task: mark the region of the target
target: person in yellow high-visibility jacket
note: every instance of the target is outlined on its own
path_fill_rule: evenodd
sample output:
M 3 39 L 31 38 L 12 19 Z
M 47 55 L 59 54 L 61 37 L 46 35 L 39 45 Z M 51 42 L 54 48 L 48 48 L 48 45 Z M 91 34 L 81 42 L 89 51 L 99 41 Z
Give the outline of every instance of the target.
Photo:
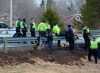
M 83 37 L 85 41 L 85 50 L 88 50 L 90 41 L 90 30 L 86 25 L 83 29 L 82 34 L 83 32 Z
M 31 37 L 35 37 L 35 33 L 36 25 L 33 18 L 31 18 L 30 27 Z
M 18 19 L 15 23 L 16 29 L 16 33 L 20 33 L 20 21 L 21 19 L 19 17 Z
M 54 35 L 59 36 L 60 36 L 61 32 L 59 26 L 57 24 L 53 27 L 53 31 Z M 60 47 L 61 46 L 60 41 L 59 39 L 57 43 L 58 47 Z
M 45 38 L 46 34 L 47 26 L 46 25 L 43 20 L 38 26 L 39 36 L 44 36 Z
M 98 46 L 98 43 L 95 39 L 94 37 L 93 40 L 90 41 L 90 44 L 88 56 L 88 60 L 91 61 L 91 56 L 93 53 L 95 62 L 97 64 L 98 61 L 97 60 Z
M 100 58 L 100 37 L 99 37 L 95 39 L 97 40 L 95 41 L 97 41 L 99 45 L 98 46 L 98 58 Z
M 53 28 L 53 33 L 57 36 L 59 36 L 61 32 L 59 26 L 56 24 Z
M 23 20 L 20 24 L 21 29 L 23 37 L 26 37 L 27 28 L 26 19 L 23 19 Z
M 35 37 L 35 33 L 36 25 L 33 18 L 31 18 L 30 24 L 29 28 L 30 26 L 31 37 Z M 33 44 L 33 41 L 31 41 L 31 44 Z
M 18 20 L 15 22 L 16 32 L 14 35 L 14 37 L 21 37 L 22 35 L 20 29 L 20 25 L 21 19 L 19 17 Z

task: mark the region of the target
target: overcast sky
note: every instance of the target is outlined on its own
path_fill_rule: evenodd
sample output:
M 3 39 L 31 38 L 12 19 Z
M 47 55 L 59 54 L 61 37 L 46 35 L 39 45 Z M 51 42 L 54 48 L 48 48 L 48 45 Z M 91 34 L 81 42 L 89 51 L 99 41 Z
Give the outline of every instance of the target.
M 40 5 L 42 0 L 35 0 L 36 3 L 39 7 Z

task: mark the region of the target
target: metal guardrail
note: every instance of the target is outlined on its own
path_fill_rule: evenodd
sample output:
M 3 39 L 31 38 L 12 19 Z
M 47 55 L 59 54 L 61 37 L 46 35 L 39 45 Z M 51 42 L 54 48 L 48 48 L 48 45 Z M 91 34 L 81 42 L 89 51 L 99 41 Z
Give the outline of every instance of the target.
M 8 44 L 9 43 L 18 43 L 29 42 L 34 41 L 32 42 L 38 41 L 38 38 L 36 37 L 27 37 L 23 38 L 25 37 L 13 38 L 9 38 L 3 37 L 5 38 L 0 38 L 0 42 L 4 44 L 1 44 L 4 46 L 0 46 L 1 47 L 3 47 L 4 52 L 7 53 L 7 48 L 9 47 Z M 34 44 L 17 44 L 16 46 L 12 45 L 12 46 L 10 44 L 10 47 L 21 47 L 22 45 L 22 47 L 25 46 L 32 46 Z M 65 40 L 65 39 L 64 35 L 63 37 L 53 37 L 53 40 L 56 41 L 61 40 Z M 39 40 L 39 43 L 43 41 L 47 41 L 47 38 L 43 37 L 42 36 Z
M 5 53 L 7 53 L 8 46 L 9 47 L 11 48 L 12 47 L 19 47 L 32 46 L 34 44 L 21 44 L 24 42 L 29 42 L 33 41 L 33 42 L 37 41 L 37 38 L 35 37 L 33 38 L 4 38 L 0 39 L 0 40 L 3 44 L 3 46 L 2 46 Z M 60 41 L 65 41 L 65 37 L 54 37 L 53 40 L 55 41 L 62 40 Z M 75 44 L 84 44 L 84 40 L 75 40 Z M 43 37 L 40 38 L 40 44 L 42 41 L 46 41 L 47 39 Z M 13 43 L 19 43 L 17 44 L 15 45 L 17 46 L 13 45 Z M 8 44 L 10 42 L 12 45 L 9 46 Z
M 91 33 L 100 33 L 100 30 L 90 30 Z
M 95 34 L 99 33 L 100 35 L 100 30 L 90 30 L 90 31 L 91 34 Z M 81 31 L 77 32 L 78 33 L 82 33 L 82 29 Z
M 2 43 L 3 42 L 3 38 L 0 38 L 0 42 Z
M 60 36 L 62 37 L 53 37 L 54 42 L 55 41 L 60 40 L 65 40 L 65 36 Z M 44 37 L 41 37 L 40 40 L 42 41 L 46 41 L 48 39 Z
M 18 38 L 7 38 L 8 43 L 9 42 L 13 42 L 11 43 L 16 42 L 17 42 L 28 41 L 26 42 L 31 41 L 36 41 L 38 39 L 35 37 L 30 38 L 32 37 L 28 38 L 30 37 L 20 38 L 22 37 Z
M 3 46 L 2 46 L 4 49 L 5 54 L 7 51 L 8 46 L 9 48 L 8 44 L 9 42 L 12 43 L 25 42 L 23 41 L 28 42 L 34 41 L 34 42 L 38 40 L 38 38 L 36 37 L 27 37 L 23 38 L 25 37 L 21 38 L 9 38 L 3 37 L 5 38 L 0 38 L 0 43 L 3 43 Z M 65 37 L 63 36 L 61 37 L 53 37 L 53 40 L 55 41 L 62 40 L 60 41 L 65 41 Z M 32 46 L 34 44 L 20 44 L 15 46 L 11 46 L 9 47 L 14 47 L 27 46 Z M 84 41 L 82 40 L 75 40 L 75 44 L 84 44 Z M 48 39 L 44 37 L 41 37 L 40 40 L 40 42 L 45 41 Z M 95 33 L 99 33 L 100 31 L 100 30 L 91 30 L 91 32 Z M 93 37 L 100 37 L 100 35 L 90 35 Z
M 0 47 L 3 47 L 3 49 L 6 54 L 9 47 L 12 48 L 12 47 L 25 47 L 25 46 L 32 46 L 33 44 L 22 44 L 23 42 L 31 42 L 32 40 L 34 42 L 37 41 L 38 39 L 37 37 L 31 37 L 29 38 L 29 37 L 26 37 L 26 38 L 6 38 L 5 36 L 4 38 L 0 38 L 0 41 L 2 43 L 3 46 L 0 46 Z M 53 37 L 53 41 L 58 41 L 58 40 L 61 40 L 61 41 L 66 41 L 64 36 L 61 37 Z M 42 41 L 47 41 L 47 38 L 43 37 L 40 38 L 39 43 L 41 43 Z M 84 43 L 84 41 L 81 42 L 81 40 L 80 41 L 75 41 L 76 44 L 79 44 L 80 42 L 82 43 Z M 13 45 L 13 43 L 18 43 L 18 44 L 16 44 L 16 46 L 15 45 Z M 9 43 L 12 44 L 12 45 L 9 45 Z M 79 42 L 79 43 L 78 42 Z M 41 44 L 40 45 L 41 45 Z
M 2 47 L 5 53 L 7 52 L 7 49 L 9 46 L 8 46 L 8 43 L 20 43 L 20 42 L 26 41 L 26 42 L 29 42 L 29 41 L 37 41 L 37 38 L 36 37 L 33 37 L 33 38 L 28 38 L 27 36 L 26 38 L 6 38 L 5 36 L 4 38 L 0 38 L 0 43 L 2 44 L 0 47 Z M 13 45 L 9 47 L 29 46 L 29 44 L 20 44 L 18 45 L 18 44 L 16 44 L 16 46 Z M 3 46 L 2 45 L 3 45 Z M 30 46 L 31 46 L 31 45 Z

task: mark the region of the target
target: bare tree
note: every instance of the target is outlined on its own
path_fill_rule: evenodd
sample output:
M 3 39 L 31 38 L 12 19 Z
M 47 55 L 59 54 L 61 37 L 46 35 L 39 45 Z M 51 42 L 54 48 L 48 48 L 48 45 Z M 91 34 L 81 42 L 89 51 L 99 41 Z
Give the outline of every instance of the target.
M 39 21 L 39 18 L 45 10 L 44 11 L 44 6 L 45 0 L 38 0 L 40 1 L 36 0 L 13 0 L 13 20 L 14 20 L 19 17 L 25 18 L 30 20 L 31 16 L 32 17 L 37 21 Z M 55 11 L 56 10 L 62 18 L 65 23 L 66 23 L 66 17 L 70 15 L 73 15 L 74 13 L 78 13 L 77 12 L 82 5 L 85 1 L 86 0 L 47 0 L 46 4 L 48 5 L 46 6 L 51 5 L 52 5 Z M 8 13 L 6 14 L 10 15 L 10 1 L 8 0 L 0 0 L 0 15 L 3 15 L 1 14 Z M 39 2 L 40 4 L 41 5 L 38 4 Z M 35 3 L 38 2 L 37 4 Z

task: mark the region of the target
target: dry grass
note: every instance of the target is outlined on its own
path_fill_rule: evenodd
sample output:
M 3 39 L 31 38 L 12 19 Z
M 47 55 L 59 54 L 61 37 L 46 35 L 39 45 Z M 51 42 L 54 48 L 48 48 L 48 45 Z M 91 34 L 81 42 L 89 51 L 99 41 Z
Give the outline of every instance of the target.
M 100 73 L 100 59 L 99 62 L 97 65 L 92 62 L 88 62 L 87 57 L 87 52 L 85 52 L 85 51 L 81 49 L 77 49 L 75 53 L 74 54 L 69 52 L 68 50 L 66 51 L 63 49 L 59 49 L 61 50 L 54 50 L 56 51 L 52 54 L 48 54 L 47 50 L 37 51 L 29 52 L 31 51 L 9 51 L 8 54 L 0 53 L 0 73 Z

